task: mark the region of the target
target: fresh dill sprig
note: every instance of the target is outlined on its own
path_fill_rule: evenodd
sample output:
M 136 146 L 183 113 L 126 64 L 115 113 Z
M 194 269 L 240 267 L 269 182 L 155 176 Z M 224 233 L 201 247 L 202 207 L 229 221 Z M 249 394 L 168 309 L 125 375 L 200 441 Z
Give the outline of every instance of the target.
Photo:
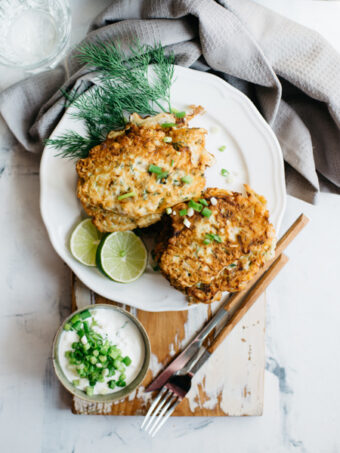
M 98 42 L 86 44 L 80 48 L 77 57 L 82 63 L 90 67 L 95 72 L 99 83 L 82 95 L 78 95 L 75 91 L 63 92 L 66 99 L 66 107 L 72 106 L 70 115 L 83 121 L 87 132 L 83 135 L 71 130 L 53 139 L 46 140 L 46 144 L 56 149 L 61 157 L 78 158 L 87 157 L 91 148 L 104 141 L 108 133 L 112 130 L 123 128 L 128 114 L 136 112 L 142 115 L 153 115 L 161 111 L 171 111 L 170 92 L 174 70 L 174 55 L 166 55 L 161 45 L 150 46 L 136 43 L 130 47 L 128 53 L 123 52 L 119 44 Z M 149 68 L 152 63 L 153 75 L 149 75 Z

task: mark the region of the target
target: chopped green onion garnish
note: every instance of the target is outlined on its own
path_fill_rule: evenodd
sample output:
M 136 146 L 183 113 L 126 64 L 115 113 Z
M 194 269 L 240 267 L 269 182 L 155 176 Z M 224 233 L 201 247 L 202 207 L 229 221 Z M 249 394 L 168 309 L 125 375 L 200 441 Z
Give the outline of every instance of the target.
M 126 386 L 126 382 L 124 381 L 120 381 L 118 380 L 116 384 L 117 386 L 121 387 L 125 387 Z
M 91 317 L 91 314 L 89 310 L 87 310 L 89 309 L 85 310 L 79 314 L 81 319 L 83 320 L 88 318 Z
M 229 173 L 229 171 L 223 168 L 222 170 L 221 168 L 221 175 L 224 176 L 228 175 Z
M 119 350 L 113 349 L 113 346 L 110 350 L 109 354 L 112 359 L 116 359 L 119 355 Z
M 126 193 L 122 195 L 118 196 L 118 201 L 128 198 L 137 196 L 136 195 L 136 193 L 134 192 L 129 192 L 127 193 Z
M 236 267 L 236 264 L 233 263 L 228 266 L 230 268 Z
M 192 182 L 192 177 L 189 175 L 187 175 L 181 178 L 181 182 L 189 184 Z
M 160 125 L 164 128 L 171 128 L 176 126 L 176 123 L 164 123 Z
M 212 212 L 211 210 L 206 207 L 205 206 L 201 212 L 203 216 L 209 218 L 211 216 Z
M 70 322 L 73 324 L 80 320 L 81 319 L 79 314 L 77 314 L 74 316 L 73 317 Z
M 90 328 L 88 323 L 89 322 L 85 321 L 83 323 L 84 330 L 87 335 L 90 331 Z
M 193 208 L 196 211 L 200 212 L 203 208 L 203 206 L 199 203 L 195 202 L 194 200 L 190 200 L 189 203 L 189 207 Z
M 77 321 L 73 324 L 73 328 L 77 331 L 79 331 L 81 329 L 82 325 L 81 321 Z
M 72 329 L 72 326 L 68 323 L 67 322 L 64 326 L 64 330 L 68 331 Z
M 225 151 L 226 147 L 224 144 L 223 146 L 221 146 L 217 149 L 221 152 Z
M 86 389 L 86 393 L 88 396 L 92 396 L 94 392 L 94 390 L 93 386 L 88 386 Z
M 213 234 L 206 234 L 206 239 L 213 240 L 219 243 L 223 242 L 222 241 L 221 237 L 219 235 Z
M 163 171 L 161 167 L 151 164 L 148 169 L 149 172 L 152 173 L 161 174 Z
M 174 112 L 176 117 L 179 118 L 184 118 L 186 116 L 186 112 L 184 111 L 178 111 Z
M 132 362 L 131 358 L 129 356 L 125 356 L 122 361 L 124 362 L 126 366 L 129 366 Z
M 179 211 L 180 216 L 184 216 L 187 215 L 187 209 L 183 209 Z
M 163 138 L 163 141 L 166 143 L 171 143 L 172 142 L 172 138 L 167 136 Z
M 80 384 L 80 380 L 78 379 L 76 379 L 72 381 L 72 384 L 76 387 Z
M 207 206 L 208 206 L 208 202 L 204 199 L 200 199 L 199 201 L 202 205 Z
M 157 175 L 157 179 L 161 180 L 162 179 L 167 177 L 169 173 L 170 172 L 164 171 L 166 172 L 163 172 Z
M 207 238 L 203 240 L 203 242 L 206 246 L 207 245 L 211 243 L 211 240 Z
M 173 166 L 174 164 L 174 160 L 172 158 L 171 163 L 170 165 Z
M 108 383 L 108 385 L 110 389 L 114 389 L 116 386 L 116 381 L 114 380 L 110 380 Z

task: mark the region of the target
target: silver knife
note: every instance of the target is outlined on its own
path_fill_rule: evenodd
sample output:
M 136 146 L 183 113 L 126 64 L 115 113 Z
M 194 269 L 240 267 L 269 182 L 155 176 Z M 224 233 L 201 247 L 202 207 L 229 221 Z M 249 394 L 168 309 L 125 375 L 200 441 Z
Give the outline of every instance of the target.
M 225 308 L 228 302 L 230 296 L 225 300 L 212 318 L 204 327 L 193 339 L 183 351 L 161 372 L 145 390 L 147 392 L 155 391 L 161 388 L 175 372 L 183 368 L 185 370 L 191 369 L 194 367 L 197 372 L 198 366 L 202 366 L 204 362 L 209 358 L 210 352 L 205 359 L 206 351 L 200 356 L 201 349 L 204 342 L 209 335 L 217 326 L 220 322 L 225 324 L 229 317 L 229 313 Z

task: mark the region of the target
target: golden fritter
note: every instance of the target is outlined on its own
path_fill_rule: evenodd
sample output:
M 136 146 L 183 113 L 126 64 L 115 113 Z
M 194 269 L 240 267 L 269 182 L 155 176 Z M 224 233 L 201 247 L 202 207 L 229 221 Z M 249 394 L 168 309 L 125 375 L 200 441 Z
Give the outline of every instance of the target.
M 266 200 L 257 194 L 245 185 L 246 195 L 214 188 L 207 189 L 202 196 L 207 206 L 202 205 L 198 200 L 180 204 L 174 207 L 170 217 L 171 226 L 164 227 L 164 231 L 168 231 L 166 238 L 161 239 L 156 248 L 156 258 L 159 264 L 161 271 L 174 287 L 187 294 L 189 301 L 196 303 L 209 303 L 220 298 L 222 291 L 234 292 L 243 289 L 247 282 L 252 279 L 265 262 L 272 258 L 275 245 L 275 231 L 269 220 L 269 214 L 266 208 Z
M 177 119 L 173 114 L 161 114 L 144 119 L 133 113 L 125 130 L 110 132 L 106 141 L 91 150 L 88 158 L 78 160 L 76 167 L 79 178 L 77 189 L 77 194 L 87 214 L 91 216 L 96 227 L 103 232 L 131 230 L 137 227 L 145 227 L 158 221 L 166 209 L 182 201 L 199 196 L 205 185 L 204 169 L 212 163 L 212 157 L 205 149 L 205 130 L 200 128 L 188 128 L 184 119 Z

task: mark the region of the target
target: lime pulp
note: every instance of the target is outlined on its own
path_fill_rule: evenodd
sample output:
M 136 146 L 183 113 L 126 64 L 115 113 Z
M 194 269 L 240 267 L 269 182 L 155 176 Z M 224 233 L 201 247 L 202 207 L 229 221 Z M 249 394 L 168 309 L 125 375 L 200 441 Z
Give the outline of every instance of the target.
M 79 223 L 72 233 L 70 241 L 70 249 L 73 256 L 80 262 L 85 265 L 90 266 L 96 266 L 96 255 L 97 249 L 102 237 L 101 233 L 98 231 L 92 223 L 91 219 L 86 219 Z
M 129 283 L 139 278 L 143 273 L 147 264 L 147 252 L 143 242 L 137 235 L 130 231 L 113 232 L 104 238 L 98 248 L 97 253 L 97 266 L 110 278 L 115 281 L 123 283 Z

